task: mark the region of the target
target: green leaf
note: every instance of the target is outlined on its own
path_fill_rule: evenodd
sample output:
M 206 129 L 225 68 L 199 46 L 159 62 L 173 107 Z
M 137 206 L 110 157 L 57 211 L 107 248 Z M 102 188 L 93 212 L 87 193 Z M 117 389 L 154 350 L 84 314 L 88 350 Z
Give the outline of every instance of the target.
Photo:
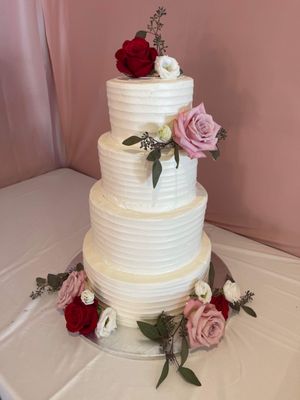
M 255 318 L 257 317 L 257 315 L 253 309 L 251 307 L 243 305 L 242 308 L 246 313 Z
M 167 338 L 168 336 L 168 330 L 165 322 L 161 315 L 160 315 L 157 322 L 157 328 L 159 332 L 159 333 L 162 337 Z
M 79 272 L 82 270 L 84 270 L 84 267 L 82 263 L 78 263 L 75 268 L 76 271 Z
M 178 168 L 179 164 L 179 147 L 177 143 L 175 143 L 174 148 L 174 156 L 176 163 L 176 169 Z
M 147 159 L 148 161 L 152 161 L 159 160 L 161 156 L 161 150 L 159 149 L 155 149 L 151 151 L 148 155 Z
M 49 286 L 51 286 L 52 290 L 53 288 L 54 290 L 59 288 L 61 281 L 57 275 L 52 274 L 48 274 L 47 278 L 47 282 Z
M 169 370 L 169 362 L 170 361 L 166 360 L 163 367 L 160 378 L 159 379 L 157 383 L 156 388 L 157 389 L 160 385 L 166 378 L 168 376 Z
M 132 136 L 126 139 L 121 143 L 124 145 L 129 146 L 133 145 L 142 141 L 142 138 L 137 136 Z
M 215 275 L 215 271 L 214 266 L 212 262 L 210 262 L 210 267 L 209 272 L 208 283 L 211 289 L 213 289 Z
M 185 336 L 183 336 L 182 339 L 181 356 L 181 362 L 180 366 L 183 366 L 186 361 L 188 357 L 189 352 L 189 348 L 187 340 Z
M 227 273 L 225 278 L 225 282 L 228 280 L 234 283 L 235 282 L 232 276 L 233 275 L 231 275 Z
M 145 39 L 147 34 L 147 32 L 142 30 L 138 31 L 135 35 L 136 39 L 138 36 L 138 38 L 142 38 Z
M 229 306 L 234 310 L 238 312 L 240 311 L 240 305 L 237 301 L 236 303 L 229 303 Z
M 46 284 L 47 280 L 45 278 L 37 277 L 36 279 L 36 283 L 38 287 L 44 286 Z
M 157 327 L 145 322 L 139 321 L 137 321 L 138 326 L 142 333 L 148 338 L 152 340 L 157 340 L 161 338 L 161 336 L 159 332 Z
M 152 176 L 153 188 L 155 188 L 157 184 L 162 171 L 162 166 L 159 160 L 155 160 L 153 163 L 152 170 Z
M 60 282 L 61 285 L 63 282 L 64 281 L 68 278 L 69 274 L 70 273 L 65 272 L 64 273 L 60 273 L 56 276 L 59 278 Z
M 220 155 L 220 151 L 218 147 L 217 150 L 210 151 L 211 154 L 213 159 L 216 160 L 218 159 Z
M 193 384 L 197 386 L 201 386 L 201 384 L 194 372 L 190 369 L 185 367 L 180 366 L 178 369 L 179 372 L 184 379 L 189 383 Z
M 227 136 L 227 131 L 222 127 L 221 127 L 218 132 L 216 136 L 217 136 L 218 140 L 225 140 Z
M 100 304 L 98 304 L 97 309 L 98 316 L 100 317 L 100 316 L 102 312 L 102 308 Z

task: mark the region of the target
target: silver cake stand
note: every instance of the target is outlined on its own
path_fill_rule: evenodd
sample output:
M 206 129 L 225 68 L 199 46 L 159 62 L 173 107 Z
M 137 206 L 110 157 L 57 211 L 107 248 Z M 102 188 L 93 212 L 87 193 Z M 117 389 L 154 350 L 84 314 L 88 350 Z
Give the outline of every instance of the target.
M 81 335 L 82 338 L 102 350 L 106 352 L 119 357 L 139 360 L 140 359 L 151 359 L 164 358 L 164 355 L 161 350 L 159 344 L 146 338 L 140 331 L 138 328 L 132 328 L 118 325 L 118 327 L 109 337 L 98 339 L 94 333 L 88 336 Z M 215 270 L 215 287 L 222 287 L 226 279 L 226 276 L 230 274 L 229 270 L 225 264 L 216 254 L 212 253 L 212 260 Z M 68 272 L 75 267 L 77 263 L 82 262 L 82 251 L 72 260 L 67 269 Z M 174 343 L 174 353 L 179 353 L 181 346 L 181 340 L 179 337 Z

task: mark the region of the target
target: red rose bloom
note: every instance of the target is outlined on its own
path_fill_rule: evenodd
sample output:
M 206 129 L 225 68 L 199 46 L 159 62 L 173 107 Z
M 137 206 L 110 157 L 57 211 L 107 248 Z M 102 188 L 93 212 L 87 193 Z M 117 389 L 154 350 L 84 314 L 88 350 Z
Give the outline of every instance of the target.
M 154 67 L 154 62 L 158 54 L 155 48 L 149 47 L 149 43 L 144 39 L 139 37 L 137 37 L 132 40 L 126 40 L 123 44 L 122 48 L 117 51 L 115 55 L 117 61 L 116 65 L 119 71 L 127 75 L 138 78 L 146 76 L 150 74 Z
M 80 334 L 87 335 L 95 330 L 98 322 L 99 316 L 97 310 L 98 302 L 96 299 L 92 305 L 86 305 L 82 302 L 80 297 L 75 297 L 74 301 L 68 305 L 65 309 L 64 313 L 66 321 L 66 326 L 69 332 L 79 332 Z
M 229 308 L 229 304 L 224 295 L 220 295 L 216 296 L 213 296 L 210 303 L 215 305 L 216 309 L 219 311 L 221 311 L 223 315 L 225 320 L 229 319 L 228 318 Z

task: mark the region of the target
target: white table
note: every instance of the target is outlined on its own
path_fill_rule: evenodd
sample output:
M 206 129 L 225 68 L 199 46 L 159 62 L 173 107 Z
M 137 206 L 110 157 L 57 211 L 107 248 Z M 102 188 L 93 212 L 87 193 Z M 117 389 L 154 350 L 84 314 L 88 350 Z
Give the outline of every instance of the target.
M 173 369 L 159 390 L 154 389 L 161 370 L 162 360 L 139 361 L 117 358 L 99 350 L 81 337 L 68 335 L 64 319 L 55 308 L 55 295 L 46 295 L 34 301 L 29 298 L 36 276 L 44 276 L 49 272 L 63 271 L 68 263 L 81 249 L 83 237 L 89 226 L 88 195 L 93 179 L 68 169 L 61 169 L 1 190 L 0 198 L 0 396 L 2 400 L 12 399 L 33 400 L 99 400 L 113 399 L 132 400 L 148 399 L 265 400 L 296 400 L 300 398 L 300 260 L 294 257 L 210 225 L 206 225 L 206 230 L 213 242 L 213 249 L 226 263 L 243 290 L 253 289 L 256 295 L 253 305 L 258 315 L 256 320 L 243 313 L 229 320 L 225 337 L 216 349 L 198 352 L 190 356 L 187 364 L 196 372 L 202 383 L 202 388 L 193 387 L 181 380 Z

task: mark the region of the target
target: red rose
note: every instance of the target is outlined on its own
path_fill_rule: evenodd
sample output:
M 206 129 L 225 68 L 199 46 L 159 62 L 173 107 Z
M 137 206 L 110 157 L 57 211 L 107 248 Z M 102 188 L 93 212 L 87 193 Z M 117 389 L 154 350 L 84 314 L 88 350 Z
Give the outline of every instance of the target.
M 68 305 L 65 309 L 64 313 L 66 321 L 66 326 L 69 332 L 78 332 L 84 335 L 87 335 L 95 330 L 98 322 L 99 316 L 97 310 L 98 302 L 96 299 L 92 305 L 86 305 L 82 302 L 80 297 L 75 297 L 74 301 Z
M 223 315 L 225 320 L 229 319 L 228 318 L 229 308 L 229 304 L 224 295 L 220 295 L 216 296 L 213 296 L 210 303 L 215 305 L 216 309 L 219 311 L 221 311 Z
M 158 54 L 155 48 L 151 48 L 146 40 L 142 38 L 137 37 L 132 40 L 126 40 L 123 44 L 122 48 L 117 51 L 115 55 L 117 61 L 116 65 L 119 71 L 127 75 L 132 76 L 137 78 L 146 76 L 150 74 L 154 67 L 154 62 Z

